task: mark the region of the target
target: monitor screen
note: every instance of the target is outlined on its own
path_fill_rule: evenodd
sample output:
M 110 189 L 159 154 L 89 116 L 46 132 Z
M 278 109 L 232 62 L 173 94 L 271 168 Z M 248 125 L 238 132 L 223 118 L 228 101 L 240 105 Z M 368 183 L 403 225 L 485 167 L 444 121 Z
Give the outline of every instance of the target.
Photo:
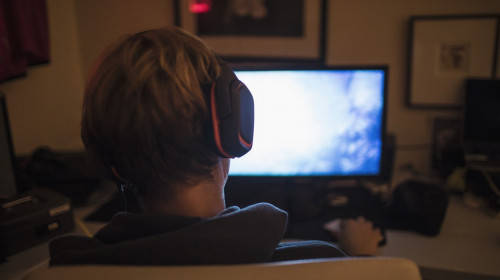
M 387 67 L 359 67 L 358 68 L 272 69 L 257 69 L 235 70 L 236 75 L 251 90 L 255 104 L 255 127 L 253 148 L 246 156 L 231 160 L 230 176 L 279 177 L 357 177 L 364 176 L 375 177 L 380 175 L 385 124 L 385 100 Z
M 472 79 L 468 79 L 466 83 L 465 109 L 464 124 L 464 139 L 466 144 L 479 144 L 483 143 L 500 144 L 500 116 L 498 112 L 500 105 L 500 80 Z

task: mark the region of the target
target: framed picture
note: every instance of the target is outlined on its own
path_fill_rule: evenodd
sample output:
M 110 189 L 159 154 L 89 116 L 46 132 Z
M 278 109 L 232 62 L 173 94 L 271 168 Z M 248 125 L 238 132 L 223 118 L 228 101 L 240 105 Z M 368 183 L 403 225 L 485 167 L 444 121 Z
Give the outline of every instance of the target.
M 323 63 L 324 59 L 325 4 L 326 0 L 276 0 L 270 1 L 252 0 L 248 1 L 228 0 L 207 1 L 185 0 L 176 0 L 176 24 L 192 33 L 196 34 L 225 59 L 231 61 L 298 61 Z M 202 2 L 206 4 L 201 11 L 193 6 Z
M 442 109 L 457 109 L 462 107 L 465 93 L 465 78 L 494 78 L 496 74 L 498 51 L 499 15 L 485 15 L 483 16 L 441 16 L 413 17 L 410 22 L 410 43 L 407 98 L 407 106 L 417 108 Z

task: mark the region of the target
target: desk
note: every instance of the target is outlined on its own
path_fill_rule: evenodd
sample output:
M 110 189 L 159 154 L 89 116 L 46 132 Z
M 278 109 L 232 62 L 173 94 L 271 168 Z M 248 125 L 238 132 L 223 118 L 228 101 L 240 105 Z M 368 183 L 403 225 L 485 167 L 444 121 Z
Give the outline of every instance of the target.
M 386 232 L 388 241 L 387 245 L 381 249 L 381 255 L 407 258 L 416 262 L 420 268 L 424 279 L 450 279 L 459 280 L 500 279 L 500 219 L 488 216 L 484 211 L 467 207 L 460 196 L 451 196 L 448 209 L 439 235 L 435 237 L 427 237 L 416 233 L 410 232 L 389 230 Z

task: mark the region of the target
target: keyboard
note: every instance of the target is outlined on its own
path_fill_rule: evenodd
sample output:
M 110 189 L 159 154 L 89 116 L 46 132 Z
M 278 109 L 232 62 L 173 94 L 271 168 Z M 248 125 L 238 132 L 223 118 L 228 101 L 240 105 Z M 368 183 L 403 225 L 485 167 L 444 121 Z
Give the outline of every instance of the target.
M 375 227 L 380 228 L 383 236 L 383 241 L 378 245 L 385 245 L 386 241 L 385 230 L 385 203 L 379 196 L 371 194 L 367 189 L 361 186 L 344 188 L 334 188 L 328 191 L 330 193 L 321 194 L 322 202 L 317 200 L 314 202 L 316 206 L 321 205 L 319 212 L 318 207 L 312 208 L 314 212 L 309 215 L 302 212 L 306 207 L 297 208 L 293 201 L 290 202 L 289 208 L 290 222 L 285 238 L 307 240 L 320 240 L 330 242 L 336 242 L 335 238 L 323 228 L 324 224 L 336 219 L 341 219 L 356 218 L 362 216 L 373 223 Z M 308 218 L 297 219 L 298 215 Z M 338 203 L 332 203 L 332 197 Z

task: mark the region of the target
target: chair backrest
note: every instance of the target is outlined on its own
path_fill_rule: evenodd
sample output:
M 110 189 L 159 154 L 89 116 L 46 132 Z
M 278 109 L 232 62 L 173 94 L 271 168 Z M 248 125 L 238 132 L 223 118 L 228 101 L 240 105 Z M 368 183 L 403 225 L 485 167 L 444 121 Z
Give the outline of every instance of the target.
M 347 259 L 322 259 L 299 261 L 290 261 L 260 264 L 230 265 L 182 266 L 107 266 L 93 265 L 53 267 L 32 272 L 26 276 L 25 280 L 46 280 L 70 279 L 74 280 L 83 279 L 87 280 L 112 279 L 192 279 L 215 280 L 253 279 L 264 280 L 286 280 L 305 279 L 309 280 L 340 279 L 353 279 L 398 280 L 402 279 L 409 280 L 421 280 L 420 272 L 416 264 L 410 260 L 398 258 L 351 258 Z

